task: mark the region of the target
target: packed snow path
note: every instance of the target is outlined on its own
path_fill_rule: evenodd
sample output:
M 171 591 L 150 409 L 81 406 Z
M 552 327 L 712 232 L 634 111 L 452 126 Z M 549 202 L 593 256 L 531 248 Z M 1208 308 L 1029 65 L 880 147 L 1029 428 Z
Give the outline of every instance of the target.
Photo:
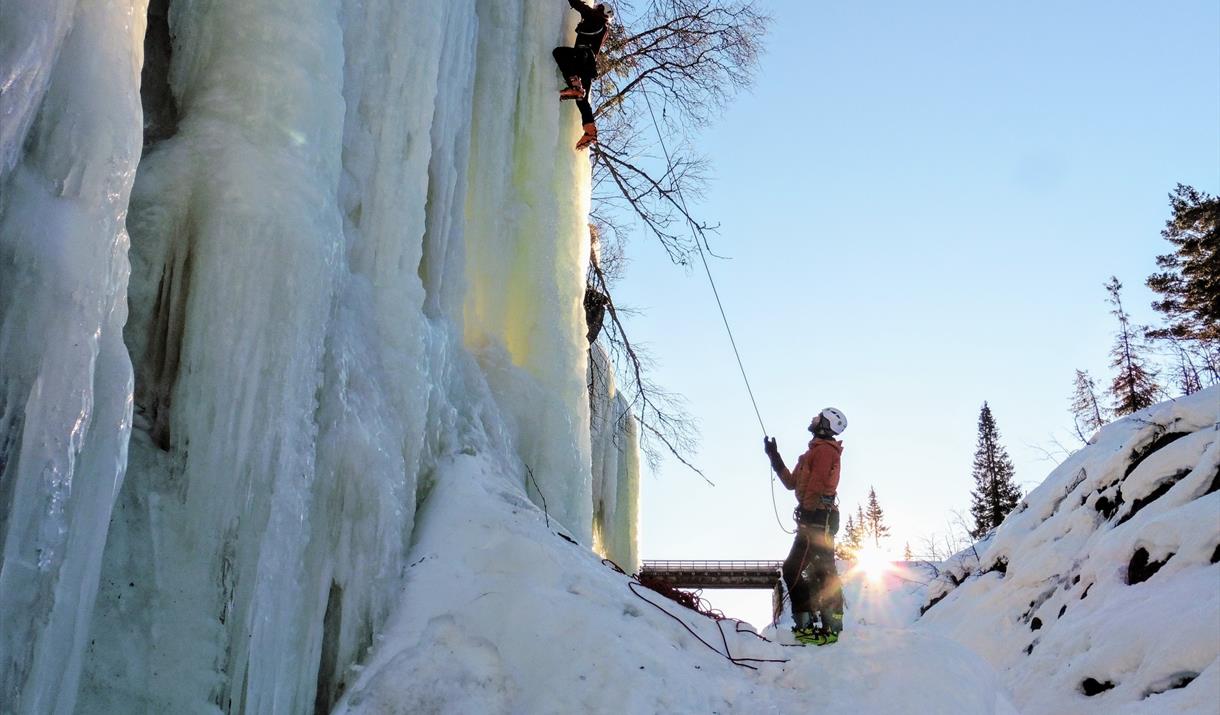
M 344 715 L 423 712 L 552 713 L 655 713 L 662 712 L 751 713 L 812 711 L 856 715 L 877 713 L 1014 714 L 993 671 L 977 656 L 941 636 L 878 625 L 847 630 L 839 644 L 825 648 L 786 646 L 761 640 L 754 632 L 736 632 L 735 621 L 712 621 L 646 590 L 641 590 L 705 641 L 758 668 L 742 668 L 708 647 L 671 617 L 631 592 L 629 578 L 605 566 L 599 557 L 562 537 L 564 529 L 544 516 L 494 465 L 478 458 L 458 457 L 440 466 L 443 475 L 421 509 L 408 579 L 397 612 L 336 712 Z

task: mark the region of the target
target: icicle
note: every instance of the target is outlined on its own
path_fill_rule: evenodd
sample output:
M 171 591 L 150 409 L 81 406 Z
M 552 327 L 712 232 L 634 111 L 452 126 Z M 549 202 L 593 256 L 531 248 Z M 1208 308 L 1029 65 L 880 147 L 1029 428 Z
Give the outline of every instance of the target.
M 111 509 L 124 472 L 131 411 L 131 370 L 120 332 L 126 316 L 127 246 L 124 215 L 139 148 L 138 74 L 142 20 L 134 3 L 31 3 L 6 16 L 0 31 L 6 80 L 1 109 L 3 154 L 0 183 L 0 549 L 0 687 L 7 713 L 69 713 L 73 707 Z

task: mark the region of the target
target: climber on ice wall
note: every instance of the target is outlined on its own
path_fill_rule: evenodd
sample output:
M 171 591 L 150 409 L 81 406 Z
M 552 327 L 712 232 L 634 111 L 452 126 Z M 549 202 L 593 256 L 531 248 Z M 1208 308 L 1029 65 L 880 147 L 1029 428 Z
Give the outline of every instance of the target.
M 589 98 L 593 80 L 597 75 L 597 55 L 601 50 L 614 11 L 603 3 L 591 7 L 580 0 L 568 0 L 569 5 L 582 17 L 576 28 L 576 38 L 572 47 L 556 47 L 553 51 L 553 56 L 568 85 L 560 92 L 560 100 L 574 100 L 580 112 L 584 133 L 575 149 L 584 149 L 597 140 L 597 131 Z
M 805 644 L 823 645 L 836 642 L 842 628 L 843 594 L 834 559 L 834 536 L 839 526 L 839 514 L 836 500 L 842 445 L 835 437 L 846 429 L 847 422 L 842 412 L 834 408 L 826 408 L 813 418 L 808 429 L 815 436 L 793 470 L 789 471 L 779 453 L 775 439 L 764 437 L 764 448 L 773 469 L 787 489 L 795 490 L 798 501 L 794 514 L 797 530 L 793 545 L 781 570 L 789 594 L 794 623 L 793 632 L 797 640 Z

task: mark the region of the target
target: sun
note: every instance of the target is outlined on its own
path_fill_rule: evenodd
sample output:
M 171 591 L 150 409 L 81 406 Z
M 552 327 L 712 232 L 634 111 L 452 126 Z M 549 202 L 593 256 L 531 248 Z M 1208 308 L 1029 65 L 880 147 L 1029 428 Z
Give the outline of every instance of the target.
M 871 581 L 876 582 L 881 581 L 885 574 L 893 569 L 891 556 L 878 547 L 873 545 L 869 545 L 861 548 L 858 552 L 853 570 L 861 572 Z

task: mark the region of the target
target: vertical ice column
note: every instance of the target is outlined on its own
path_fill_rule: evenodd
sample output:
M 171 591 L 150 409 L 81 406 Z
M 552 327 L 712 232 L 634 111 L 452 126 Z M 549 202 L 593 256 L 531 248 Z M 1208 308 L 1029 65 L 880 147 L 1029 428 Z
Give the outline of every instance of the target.
M 78 0 L 13 0 L 4 6 L 4 23 L 0 27 L 0 70 L 2 74 L 0 98 L 0 182 L 16 164 L 21 157 L 24 141 L 40 109 L 65 38 L 72 26 Z
M 629 573 L 634 573 L 638 566 L 639 473 L 639 451 L 638 426 L 626 401 L 617 390 L 609 357 L 600 342 L 591 346 L 589 374 L 592 446 L 592 482 L 594 549 L 613 561 Z
M 432 344 L 447 343 L 443 334 L 452 331 L 458 316 L 453 298 L 447 300 L 448 316 L 442 314 L 441 285 L 460 289 L 463 266 L 460 260 L 460 229 L 467 148 L 477 20 L 473 0 L 447 2 L 379 0 L 344 6 L 345 62 L 344 95 L 347 110 L 344 124 L 343 181 L 340 193 L 349 262 L 355 284 L 368 286 L 365 299 L 352 294 L 344 302 L 368 299 L 364 312 L 371 320 L 366 359 L 375 360 L 384 377 L 381 386 L 389 415 L 398 422 L 394 446 L 408 466 L 406 492 L 414 499 L 415 481 L 423 457 L 428 407 L 445 354 L 429 354 Z
M 572 151 L 580 129 L 573 107 L 558 104 L 559 78 L 550 55 L 551 48 L 569 38 L 571 13 L 564 3 L 480 0 L 478 52 L 466 230 L 468 291 L 465 309 L 465 342 L 478 353 L 496 397 L 514 432 L 520 457 L 534 474 L 529 486 L 533 498 L 586 544 L 591 540 L 591 483 L 586 384 L 586 344 L 581 302 L 588 245 L 589 168 L 587 154 Z
M 454 412 L 444 382 L 461 348 L 456 339 L 464 271 L 461 244 L 477 19 L 473 0 L 368 0 L 343 4 L 345 117 L 339 205 L 343 215 L 347 266 L 327 340 L 324 380 L 319 408 L 318 479 L 309 577 L 322 608 L 316 636 L 319 663 L 315 710 L 326 711 L 334 703 L 385 621 L 401 587 L 405 556 L 414 523 L 418 481 L 427 474 L 437 442 L 450 439 Z
M 315 501 L 317 423 L 315 414 L 323 377 L 323 354 L 341 260 L 342 224 L 337 206 L 344 106 L 341 91 L 343 58 L 338 0 L 174 0 L 168 12 L 174 50 L 168 79 L 180 109 L 176 135 L 158 144 L 143 158 L 131 206 L 133 244 L 132 318 L 125 335 L 137 365 L 140 433 L 133 439 L 130 483 L 142 491 L 124 494 L 128 529 L 115 540 L 140 552 L 107 554 L 108 562 L 135 570 L 131 592 L 119 594 L 107 605 L 115 624 L 106 633 L 117 638 L 138 626 L 146 635 L 119 647 L 115 641 L 98 646 L 94 660 L 104 673 L 122 669 L 133 679 L 116 685 L 120 708 L 192 713 L 212 706 L 243 713 L 301 711 L 313 705 L 315 671 L 301 665 L 312 648 L 322 611 L 310 578 L 308 554 L 319 505 Z M 122 595 L 141 598 L 149 607 L 138 612 L 127 610 Z
M 131 412 L 131 370 L 120 332 L 126 317 L 127 256 L 126 206 L 140 146 L 139 69 L 142 55 L 143 3 L 117 0 L 90 2 L 19 2 L 5 5 L 0 32 L 0 61 L 6 74 L 0 108 L 3 163 L 0 167 L 0 562 L 0 708 L 11 713 L 67 713 L 73 709 L 111 509 L 124 473 Z

